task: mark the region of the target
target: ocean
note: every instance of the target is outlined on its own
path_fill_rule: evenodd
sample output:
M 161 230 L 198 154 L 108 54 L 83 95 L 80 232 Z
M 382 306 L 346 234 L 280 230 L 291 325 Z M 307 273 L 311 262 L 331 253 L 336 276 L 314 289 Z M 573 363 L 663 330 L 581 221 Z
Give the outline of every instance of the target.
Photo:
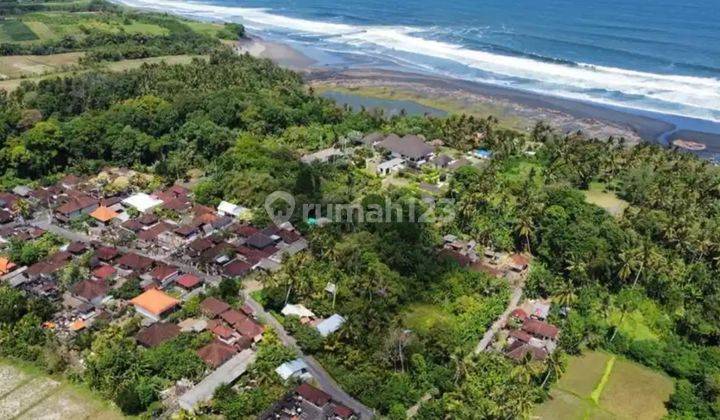
M 269 39 L 287 42 L 319 61 L 318 65 L 398 68 L 447 76 L 595 103 L 637 112 L 666 115 L 680 126 L 703 126 L 705 131 L 720 131 L 720 0 L 456 0 L 451 2 L 424 0 L 212 0 L 192 1 L 160 0 L 117 0 L 125 4 L 202 19 L 241 22 L 253 33 Z M 686 120 L 695 124 L 682 124 Z

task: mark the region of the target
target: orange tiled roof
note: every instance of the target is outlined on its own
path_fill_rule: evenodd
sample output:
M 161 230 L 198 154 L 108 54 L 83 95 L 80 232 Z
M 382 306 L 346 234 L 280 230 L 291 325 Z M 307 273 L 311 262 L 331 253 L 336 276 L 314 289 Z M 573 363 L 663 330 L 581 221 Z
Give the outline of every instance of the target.
M 16 264 L 12 262 L 8 259 L 4 257 L 0 257 L 0 275 L 3 275 L 8 273 L 15 269 L 17 267 Z
M 102 222 L 106 222 L 118 216 L 118 213 L 111 209 L 102 205 L 97 208 L 89 215 Z
M 129 301 L 134 305 L 138 306 L 155 315 L 159 315 L 170 309 L 180 303 L 180 301 L 157 289 L 150 289 Z

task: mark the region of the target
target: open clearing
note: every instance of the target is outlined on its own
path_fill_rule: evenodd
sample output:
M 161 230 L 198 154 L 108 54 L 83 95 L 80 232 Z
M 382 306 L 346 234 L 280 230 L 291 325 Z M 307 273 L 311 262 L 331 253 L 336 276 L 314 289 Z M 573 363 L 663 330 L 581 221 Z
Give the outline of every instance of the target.
M 9 361 L 0 359 L 0 419 L 52 419 L 56 420 L 73 419 L 92 419 L 99 418 L 111 420 L 124 418 L 121 414 L 108 406 L 85 390 L 68 383 L 53 379 L 32 368 L 19 367 Z
M 635 419 L 658 419 L 667 414 L 664 404 L 669 398 L 674 386 L 671 378 L 643 366 L 603 352 L 591 351 L 579 357 L 574 357 L 570 359 L 566 372 L 551 391 L 549 400 L 535 408 L 532 417 L 543 419 L 610 419 L 614 418 Z
M 126 60 L 115 62 L 104 63 L 102 67 L 110 71 L 122 71 L 134 69 L 141 67 L 145 63 L 150 64 L 164 62 L 168 64 L 187 64 L 194 58 L 203 58 L 206 56 L 175 55 L 177 56 L 165 56 L 140 59 Z M 59 72 L 53 72 L 37 76 L 21 78 L 14 78 L 3 80 L 0 76 L 0 88 L 9 92 L 14 90 L 20 86 L 23 81 L 37 82 L 41 80 L 56 77 L 68 76 L 74 73 L 71 71 L 63 71 Z M 58 54 L 58 55 L 81 54 L 83 53 L 70 53 L 68 54 Z M 0 57 L 0 69 L 2 66 L 2 57 Z M 75 73 L 85 71 L 81 69 Z M 0 74 L 3 74 L 2 70 L 0 70 Z
M 588 191 L 584 191 L 587 202 L 594 204 L 604 209 L 614 216 L 620 216 L 628 206 L 629 203 L 617 197 L 615 193 L 606 191 L 606 186 L 602 183 L 594 182 L 590 184 Z
M 68 67 L 76 66 L 83 53 L 79 52 L 48 55 L 36 55 L 6 56 L 0 57 L 0 78 L 5 79 L 12 79 L 58 72 L 62 71 Z

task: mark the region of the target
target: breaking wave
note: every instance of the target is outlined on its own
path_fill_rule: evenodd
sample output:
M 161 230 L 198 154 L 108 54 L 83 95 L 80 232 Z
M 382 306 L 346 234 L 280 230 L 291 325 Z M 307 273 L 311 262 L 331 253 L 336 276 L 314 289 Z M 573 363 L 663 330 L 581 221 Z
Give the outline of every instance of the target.
M 573 63 L 549 58 L 504 54 L 467 48 L 461 45 L 437 39 L 427 39 L 434 34 L 416 28 L 408 27 L 361 25 L 316 21 L 280 15 L 266 9 L 236 7 L 168 0 L 116 0 L 127 5 L 199 18 L 226 21 L 241 21 L 252 30 L 282 32 L 288 36 L 313 37 L 320 48 L 324 45 L 333 50 L 341 49 L 350 53 L 394 57 L 399 61 L 425 70 L 437 68 L 438 72 L 446 73 L 455 65 L 457 77 L 509 86 L 540 93 L 628 108 L 720 122 L 720 80 L 715 78 L 653 73 L 584 63 Z

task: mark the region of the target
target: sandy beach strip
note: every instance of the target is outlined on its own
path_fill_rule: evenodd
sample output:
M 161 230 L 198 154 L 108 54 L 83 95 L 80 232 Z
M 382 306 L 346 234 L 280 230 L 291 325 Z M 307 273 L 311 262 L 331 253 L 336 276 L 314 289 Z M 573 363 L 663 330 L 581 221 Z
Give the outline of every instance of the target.
M 308 57 L 296 49 L 285 44 L 266 40 L 253 36 L 235 42 L 235 50 L 242 54 L 246 53 L 255 57 L 269 59 L 281 66 L 295 70 L 305 70 L 311 67 L 315 62 L 312 58 Z

